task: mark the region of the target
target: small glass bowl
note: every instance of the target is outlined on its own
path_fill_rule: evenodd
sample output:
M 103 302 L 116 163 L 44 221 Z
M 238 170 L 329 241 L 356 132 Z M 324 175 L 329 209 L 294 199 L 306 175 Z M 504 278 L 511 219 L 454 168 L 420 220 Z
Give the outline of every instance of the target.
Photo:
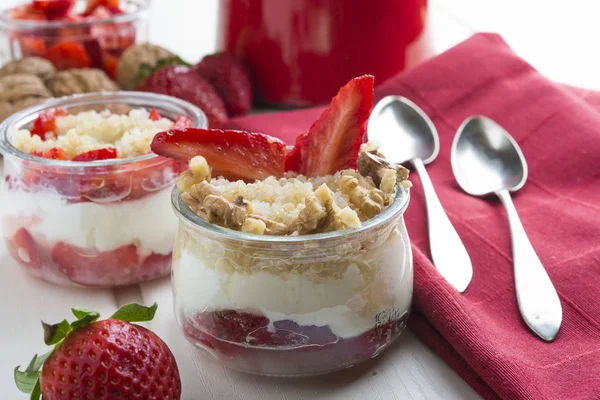
M 187 168 L 185 164 L 150 153 L 133 158 L 78 162 L 40 158 L 20 151 L 11 144 L 10 135 L 15 130 L 28 128 L 41 112 L 56 107 L 62 107 L 73 113 L 89 110 L 101 111 L 106 109 L 119 114 L 127 113 L 131 108 L 156 108 L 161 116 L 174 120 L 181 115 L 186 116 L 194 127 L 207 127 L 207 120 L 201 110 L 189 103 L 169 96 L 137 92 L 107 92 L 62 97 L 24 110 L 6 119 L 0 126 L 0 151 L 4 156 L 4 179 L 1 186 L 0 225 L 10 254 L 30 274 L 50 282 L 63 285 L 110 287 L 137 283 L 168 275 L 170 271 L 172 246 L 177 228 L 177 220 L 172 214 L 169 203 L 170 192 L 179 173 Z
M 175 187 L 170 198 L 180 222 L 173 252 L 173 288 L 176 315 L 188 340 L 227 367 L 249 373 L 273 376 L 307 376 L 326 373 L 345 368 L 377 356 L 397 338 L 406 326 L 413 294 L 413 269 L 411 248 L 402 216 L 410 200 L 408 191 L 398 190 L 396 199 L 387 209 L 357 229 L 301 236 L 269 236 L 246 234 L 216 226 L 194 214 L 182 199 L 180 191 Z
M 121 0 L 120 8 L 125 12 L 121 14 L 97 18 L 88 18 L 69 20 L 43 21 L 27 19 L 14 19 L 12 16 L 17 8 L 11 8 L 0 13 L 0 61 L 3 63 L 29 56 L 43 57 L 52 62 L 58 70 L 73 68 L 101 68 L 114 80 L 119 58 L 126 48 L 135 43 L 148 41 L 148 11 L 150 0 Z M 87 0 L 76 0 L 75 10 L 84 10 Z

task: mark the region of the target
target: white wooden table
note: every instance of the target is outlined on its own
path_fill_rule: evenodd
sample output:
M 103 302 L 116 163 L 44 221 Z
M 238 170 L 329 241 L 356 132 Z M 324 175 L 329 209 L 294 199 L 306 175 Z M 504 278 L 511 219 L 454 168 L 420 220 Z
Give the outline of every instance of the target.
M 0 263 L 4 275 L 0 283 L 0 385 L 3 399 L 14 400 L 27 398 L 14 387 L 12 376 L 14 366 L 27 363 L 34 352 L 44 352 L 40 319 L 51 322 L 67 318 L 71 306 L 77 305 L 95 309 L 107 316 L 120 305 L 134 301 L 149 304 L 158 300 L 159 308 L 156 319 L 149 324 L 170 346 L 178 361 L 186 400 L 213 399 L 397 399 L 479 399 L 478 395 L 444 363 L 408 330 L 395 345 L 374 361 L 337 374 L 302 380 L 271 379 L 235 373 L 197 356 L 182 334 L 174 318 L 169 281 L 165 280 L 116 290 L 65 290 L 28 277 L 7 254 L 3 244 L 0 244 Z M 430 15 L 432 42 L 435 52 L 441 52 L 478 31 L 500 32 L 519 54 L 552 79 L 566 83 L 600 90 L 600 56 L 594 42 L 600 35 L 600 25 L 595 21 L 600 5 L 591 0 L 577 0 L 561 2 L 507 0 L 502 2 L 491 0 L 431 0 Z M 166 46 L 191 62 L 215 49 L 216 0 L 154 0 L 150 36 L 152 42 Z M 2 6 L 16 4 L 20 0 L 1 0 Z

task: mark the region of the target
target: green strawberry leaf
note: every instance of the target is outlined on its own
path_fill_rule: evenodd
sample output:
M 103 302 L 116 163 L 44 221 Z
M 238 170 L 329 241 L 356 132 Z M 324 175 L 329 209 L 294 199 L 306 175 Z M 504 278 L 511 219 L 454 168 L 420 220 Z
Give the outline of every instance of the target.
M 73 322 L 70 325 L 73 330 L 81 327 L 86 326 L 96 321 L 101 315 L 97 312 L 93 311 L 82 308 L 72 308 L 72 313 L 79 319 Z
M 121 320 L 127 322 L 138 322 L 149 321 L 153 319 L 157 309 L 158 305 L 156 302 L 151 306 L 149 307 L 134 303 L 124 305 L 111 316 L 110 319 L 114 319 Z
M 30 400 L 39 400 L 41 395 L 40 380 L 39 382 L 39 378 L 31 393 Z
M 141 64 L 136 75 L 130 85 L 129 89 L 135 89 L 139 86 L 151 75 L 158 70 L 163 68 L 174 64 L 188 67 L 192 66 L 177 56 L 160 59 L 155 65 L 151 65 L 146 63 Z
M 26 369 L 26 372 L 39 372 L 43 364 L 48 357 L 52 354 L 53 350 L 50 351 L 40 356 L 39 357 L 36 353 L 33 358 L 29 364 Z
M 72 308 L 71 309 L 71 310 L 73 314 L 77 319 L 81 319 L 89 315 L 98 315 L 99 317 L 99 313 L 95 311 L 84 308 L 76 307 Z
M 52 345 L 56 344 L 66 337 L 66 335 L 73 329 L 66 319 L 59 323 L 50 325 L 42 321 L 42 325 L 44 330 L 44 341 L 46 345 Z
M 21 392 L 29 394 L 33 391 L 35 386 L 39 379 L 39 371 L 35 372 L 21 371 L 19 370 L 20 366 L 17 366 L 14 370 L 14 378 L 16 385 Z

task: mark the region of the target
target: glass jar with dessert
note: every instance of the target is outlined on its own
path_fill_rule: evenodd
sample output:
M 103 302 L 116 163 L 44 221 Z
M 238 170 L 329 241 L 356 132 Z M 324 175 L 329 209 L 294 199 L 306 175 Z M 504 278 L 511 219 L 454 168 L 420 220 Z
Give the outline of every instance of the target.
M 173 130 L 156 134 L 151 147 L 154 152 L 189 164 L 190 169 L 180 175 L 171 200 L 180 224 L 173 252 L 173 284 L 176 314 L 188 340 L 230 368 L 263 375 L 298 376 L 321 374 L 348 367 L 376 356 L 393 342 L 405 328 L 411 304 L 413 281 L 412 252 L 403 219 L 409 200 L 408 169 L 388 163 L 373 142 L 363 143 L 365 123 L 369 114 L 373 93 L 373 77 L 366 76 L 353 79 L 343 87 L 308 133 L 300 136 L 291 151 L 278 139 L 258 133 L 201 129 Z
M 25 57 L 41 57 L 51 61 L 58 70 L 78 68 L 96 68 L 104 70 L 112 79 L 116 78 L 118 59 L 126 48 L 137 42 L 145 42 L 148 37 L 148 7 L 151 0 L 31 0 L 26 4 L 11 8 L 0 13 L 0 59 L 3 63 Z
M 170 210 L 169 197 L 177 175 L 188 167 L 183 163 L 150 153 L 150 143 L 157 132 L 179 127 L 206 127 L 206 118 L 200 109 L 184 101 L 164 95 L 135 92 L 106 92 L 71 96 L 49 101 L 14 114 L 0 125 L 0 150 L 4 157 L 4 179 L 2 183 L 0 222 L 9 253 L 30 274 L 51 282 L 64 285 L 110 287 L 141 282 L 168 275 L 170 271 L 172 246 L 178 223 Z

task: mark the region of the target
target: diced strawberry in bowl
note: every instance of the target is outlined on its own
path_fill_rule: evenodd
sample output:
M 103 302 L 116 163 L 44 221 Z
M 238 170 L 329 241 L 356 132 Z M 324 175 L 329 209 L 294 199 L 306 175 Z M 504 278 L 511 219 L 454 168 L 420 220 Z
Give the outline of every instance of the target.
M 198 108 L 175 98 L 139 92 L 116 92 L 59 99 L 48 105 L 35 106 L 10 118 L 7 131 L 1 132 L 0 149 L 4 156 L 4 208 L 0 214 L 0 222 L 11 256 L 32 275 L 62 285 L 110 287 L 140 282 L 168 275 L 170 271 L 172 246 L 177 225 L 170 207 L 170 193 L 178 175 L 188 167 L 185 163 L 151 154 L 150 144 L 155 134 L 183 124 L 198 128 L 205 127 L 206 119 Z

